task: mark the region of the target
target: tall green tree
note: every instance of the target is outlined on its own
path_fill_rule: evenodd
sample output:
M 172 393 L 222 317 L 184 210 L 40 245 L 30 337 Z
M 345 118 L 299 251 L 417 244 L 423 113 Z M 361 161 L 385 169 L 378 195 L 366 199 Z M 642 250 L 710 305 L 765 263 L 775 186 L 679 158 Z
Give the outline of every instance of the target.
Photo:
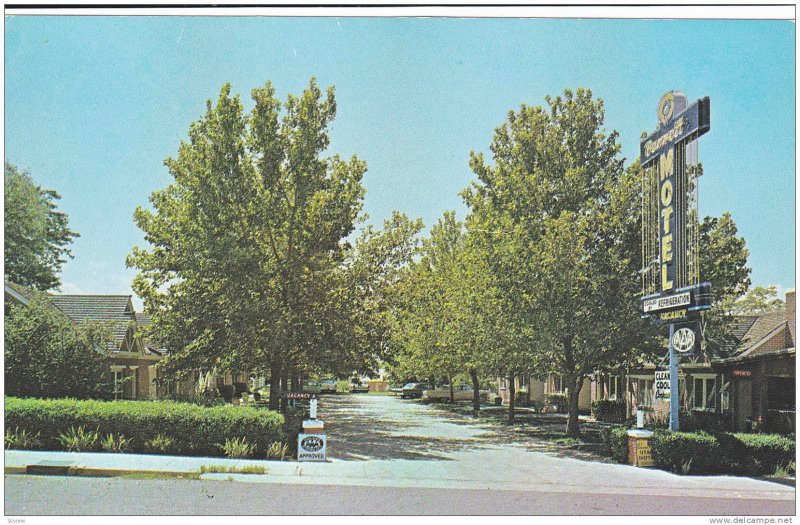
M 87 323 L 75 324 L 53 306 L 45 294 L 34 296 L 28 305 L 12 305 L 5 320 L 4 345 L 6 395 L 25 397 L 64 397 L 108 399 L 112 392 L 108 374 L 108 350 L 107 345 L 110 335 L 108 327 L 97 323 Z
M 67 215 L 57 209 L 57 203 L 61 197 L 55 190 L 43 189 L 34 182 L 28 172 L 20 170 L 7 161 L 4 167 L 5 250 L 4 255 L 6 279 L 37 290 L 46 290 L 57 288 L 60 284 L 58 275 L 67 258 L 73 258 L 69 245 L 80 235 L 69 229 Z
M 345 239 L 353 230 L 365 193 L 361 182 L 366 166 L 359 158 L 322 157 L 329 144 L 328 127 L 337 113 L 333 87 L 323 94 L 313 79 L 300 97 L 290 95 L 282 106 L 271 84 L 252 90 L 253 110 L 245 113 L 239 97 L 230 95 L 230 85 L 224 85 L 215 106 L 209 100 L 204 117 L 190 126 L 188 142 L 181 143 L 177 157 L 164 161 L 175 182 L 150 196 L 154 211 L 138 208 L 134 216 L 151 248 L 134 248 L 127 264 L 140 270 L 134 281 L 134 289 L 144 300 L 146 309 L 152 316 L 154 337 L 174 352 L 165 366 L 174 371 L 196 368 L 260 366 L 270 370 L 270 408 L 277 408 L 281 390 L 294 370 L 305 365 L 319 342 L 319 320 L 321 313 L 334 304 L 335 274 L 345 255 Z
M 738 229 L 730 213 L 725 213 L 718 218 L 706 216 L 700 227 L 700 278 L 711 283 L 712 297 L 712 308 L 703 318 L 703 335 L 705 351 L 707 355 L 724 357 L 734 350 L 738 342 L 733 334 L 735 301 L 746 293 L 751 283 L 750 276 L 751 270 L 746 263 L 749 253 L 744 238 L 738 235 Z
M 494 164 L 487 164 L 482 154 L 472 154 L 471 165 L 479 180 L 464 194 L 471 211 L 470 225 L 473 230 L 487 232 L 484 251 L 495 282 L 514 310 L 510 346 L 520 353 L 512 362 L 533 362 L 540 373 L 553 372 L 561 374 L 568 391 L 567 435 L 578 435 L 578 398 L 584 379 L 596 369 L 616 364 L 643 350 L 651 332 L 640 321 L 638 311 L 639 279 L 637 172 L 623 169 L 616 132 L 605 133 L 603 101 L 593 99 L 591 90 L 579 89 L 554 98 L 547 97 L 548 108 L 522 106 L 518 112 L 510 112 L 506 123 L 497 128 L 491 146 Z

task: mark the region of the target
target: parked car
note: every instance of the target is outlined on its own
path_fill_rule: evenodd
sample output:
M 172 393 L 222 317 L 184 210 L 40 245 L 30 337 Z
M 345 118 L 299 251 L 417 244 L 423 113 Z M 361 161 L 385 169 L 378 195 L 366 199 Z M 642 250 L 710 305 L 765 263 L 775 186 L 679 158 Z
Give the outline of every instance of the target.
M 319 394 L 321 391 L 321 386 L 319 382 L 315 381 L 305 381 L 303 385 L 302 391 L 306 393 L 315 394 Z
M 401 398 L 405 399 L 410 398 L 421 398 L 424 391 L 430 389 L 430 385 L 423 383 L 407 383 L 402 389 L 401 394 Z
M 337 381 L 330 379 L 328 380 L 323 380 L 320 384 L 320 393 L 326 394 L 337 393 Z
M 438 401 L 450 401 L 450 385 L 445 385 L 440 388 L 436 389 L 425 390 L 422 395 L 423 400 Z M 474 392 L 472 386 L 465 384 L 454 386 L 453 393 L 453 397 L 455 401 L 469 401 L 473 400 Z M 489 392 L 486 390 L 479 390 L 480 401 L 485 403 L 488 399 Z
M 369 383 L 358 381 L 360 382 L 355 382 L 351 383 L 350 388 L 351 393 L 369 393 Z

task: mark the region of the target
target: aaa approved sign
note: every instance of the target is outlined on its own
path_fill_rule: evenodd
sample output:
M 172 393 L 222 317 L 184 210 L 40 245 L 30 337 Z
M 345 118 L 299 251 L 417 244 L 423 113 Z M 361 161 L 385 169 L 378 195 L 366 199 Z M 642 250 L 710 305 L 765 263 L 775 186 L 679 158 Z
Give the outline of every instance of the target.
M 298 461 L 326 461 L 326 451 L 327 439 L 325 434 L 304 434 L 302 433 L 298 435 Z

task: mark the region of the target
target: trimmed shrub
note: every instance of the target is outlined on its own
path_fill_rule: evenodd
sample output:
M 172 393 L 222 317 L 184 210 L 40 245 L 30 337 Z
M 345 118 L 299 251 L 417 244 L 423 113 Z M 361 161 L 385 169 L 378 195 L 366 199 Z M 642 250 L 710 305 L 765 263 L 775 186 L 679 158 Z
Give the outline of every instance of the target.
M 44 449 L 63 450 L 58 436 L 67 433 L 69 429 L 83 426 L 104 435 L 110 434 L 123 435 L 129 440 L 131 452 L 150 452 L 145 443 L 151 443 L 160 435 L 162 440 L 172 439 L 171 454 L 220 456 L 222 452 L 219 445 L 229 439 L 238 438 L 257 445 L 257 454 L 264 454 L 274 441 L 286 441 L 283 415 L 264 409 L 228 406 L 202 407 L 193 404 L 137 401 L 82 401 L 71 399 L 25 399 L 6 397 L 5 402 L 5 428 L 18 428 L 32 434 L 40 433 Z
M 591 413 L 599 422 L 620 423 L 626 421 L 626 405 L 624 401 L 620 400 L 612 400 L 602 399 L 591 403 Z
M 772 434 L 726 434 L 733 438 L 739 445 L 734 445 L 730 451 L 726 450 L 725 455 L 729 457 L 729 461 L 737 472 L 750 475 L 766 475 L 774 473 L 779 468 L 785 468 L 795 460 L 795 441 L 782 435 Z
M 606 446 L 607 452 L 611 458 L 620 463 L 628 463 L 628 439 L 627 432 L 628 428 L 623 426 L 610 426 L 604 427 L 601 431 L 601 435 L 603 442 Z
M 726 473 L 750 475 L 768 475 L 774 473 L 776 469 L 788 466 L 795 459 L 795 441 L 779 435 L 741 434 L 722 433 L 714 435 L 703 433 L 673 433 L 658 430 L 652 440 L 653 459 L 659 467 L 676 472 L 697 474 L 712 473 Z
M 564 394 L 553 393 L 545 395 L 545 404 L 547 408 L 552 406 L 556 407 L 556 413 L 567 413 L 567 396 Z
M 725 472 L 726 466 L 719 453 L 719 443 L 716 437 L 703 432 L 695 433 L 673 432 L 657 429 L 651 441 L 651 445 L 653 460 L 658 467 L 678 473 L 689 473 L 696 474 Z

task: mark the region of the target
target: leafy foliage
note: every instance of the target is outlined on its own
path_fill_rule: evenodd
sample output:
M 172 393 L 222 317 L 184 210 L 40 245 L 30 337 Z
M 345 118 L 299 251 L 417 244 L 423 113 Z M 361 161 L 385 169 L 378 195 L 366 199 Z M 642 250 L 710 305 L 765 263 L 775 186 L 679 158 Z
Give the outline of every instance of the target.
M 172 352 L 164 364 L 164 372 L 176 376 L 190 369 L 268 369 L 271 380 L 270 407 L 276 409 L 283 376 L 307 373 L 316 368 L 367 368 L 375 359 L 363 352 L 382 353 L 386 339 L 386 308 L 383 300 L 395 277 L 391 265 L 407 256 L 419 224 L 396 214 L 382 233 L 367 230 L 354 251 L 345 239 L 353 232 L 365 196 L 361 181 L 367 165 L 357 158 L 321 157 L 329 145 L 328 126 L 337 114 L 333 87 L 323 94 L 313 79 L 300 97 L 289 95 L 283 107 L 270 83 L 251 92 L 255 107 L 246 114 L 238 96 L 231 96 L 229 84 L 224 85 L 215 106 L 209 100 L 205 116 L 189 128 L 189 141 L 181 143 L 177 157 L 164 161 L 175 182 L 150 196 L 154 211 L 138 208 L 134 217 L 151 248 L 134 248 L 127 265 L 140 269 L 133 286 L 152 318 L 152 338 Z
M 36 449 L 42 447 L 41 432 L 34 435 L 26 430 L 20 430 L 17 426 L 12 433 L 8 428 L 5 433 L 5 449 Z
M 72 253 L 68 247 L 78 235 L 69 229 L 67 215 L 57 210 L 56 201 L 61 197 L 56 191 L 44 189 L 34 183 L 29 173 L 7 162 L 4 166 L 5 216 L 5 278 L 13 282 L 39 290 L 48 290 L 60 286 L 58 275 L 67 258 L 72 258 Z
M 112 433 L 105 436 L 100 443 L 102 450 L 108 452 L 125 452 L 131 448 L 131 440 L 120 434 L 116 436 Z
M 145 441 L 143 450 L 146 452 L 157 453 L 168 453 L 172 451 L 174 446 L 174 439 L 159 433 L 154 437 Z
M 503 310 L 506 343 L 500 353 L 510 376 L 523 366 L 533 366 L 540 375 L 555 371 L 563 376 L 569 393 L 567 434 L 574 435 L 578 433 L 577 400 L 584 378 L 595 371 L 624 362 L 645 351 L 652 351 L 652 331 L 640 322 L 638 308 L 640 181 L 638 165 L 624 171 L 616 132 L 605 134 L 603 101 L 593 99 L 590 90 L 565 91 L 563 97 L 547 98 L 548 108 L 522 106 L 518 112 L 510 112 L 506 123 L 497 128 L 491 146 L 494 164 L 487 164 L 482 154 L 472 154 L 471 165 L 479 180 L 464 194 L 471 211 L 468 225 L 471 230 L 484 233 L 482 247 L 493 281 L 508 304 Z
M 679 473 L 705 474 L 710 473 L 727 473 L 751 475 L 762 475 L 771 474 L 779 468 L 790 464 L 795 458 L 795 440 L 780 435 L 740 434 L 720 433 L 716 434 L 675 432 L 657 430 L 651 442 L 652 452 L 654 461 L 659 467 Z
M 5 427 L 22 429 L 32 434 L 40 433 L 44 447 L 56 450 L 63 448 L 60 435 L 79 435 L 78 428 L 91 429 L 99 435 L 125 435 L 132 452 L 166 452 L 185 455 L 221 455 L 220 445 L 227 440 L 234 439 L 256 446 L 258 451 L 266 451 L 271 443 L 277 441 L 286 442 L 283 416 L 270 410 L 231 406 L 206 408 L 182 403 L 131 401 L 85 401 L 70 399 L 57 399 L 49 400 L 6 397 Z M 84 430 L 84 437 L 90 431 Z
M 108 329 L 105 325 L 87 323 L 76 325 L 54 307 L 44 295 L 35 294 L 27 306 L 12 305 L 6 317 L 4 354 L 5 360 L 5 394 L 26 397 L 110 398 L 111 394 L 108 372 L 106 343 L 110 337 Z
M 733 306 L 736 313 L 747 314 L 752 314 L 779 311 L 785 308 L 783 300 L 777 297 L 777 288 L 774 284 L 767 287 L 754 287 L 748 290 L 744 297 L 737 300 Z
M 65 450 L 78 452 L 87 451 L 93 451 L 98 449 L 99 433 L 91 430 L 87 431 L 83 425 L 76 428 L 71 426 L 66 432 L 59 435 L 58 439 L 61 445 Z
M 224 452 L 225 456 L 229 458 L 249 458 L 253 457 L 257 449 L 257 445 L 254 443 L 248 443 L 246 438 L 234 438 L 232 439 L 226 439 L 224 445 L 220 445 L 220 447 Z
M 748 250 L 744 239 L 738 235 L 736 224 L 729 213 L 724 213 L 720 218 L 706 217 L 700 227 L 700 275 L 702 280 L 710 282 L 712 287 L 712 310 L 705 315 L 703 329 L 705 351 L 708 355 L 725 357 L 735 348 L 738 342 L 732 333 L 735 320 L 733 316 L 734 301 L 746 292 L 750 284 L 751 269 L 747 266 Z

